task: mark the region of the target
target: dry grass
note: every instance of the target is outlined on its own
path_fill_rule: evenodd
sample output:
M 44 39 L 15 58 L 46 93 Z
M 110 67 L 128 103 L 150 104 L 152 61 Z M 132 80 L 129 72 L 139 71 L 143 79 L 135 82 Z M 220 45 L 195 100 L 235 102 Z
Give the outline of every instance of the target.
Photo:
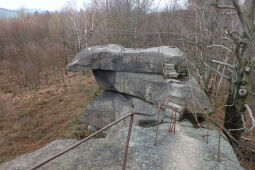
M 87 126 L 79 122 L 79 117 L 85 107 L 94 97 L 100 93 L 100 90 L 90 71 L 85 76 L 81 74 L 73 74 L 71 73 L 65 76 L 65 81 L 67 90 L 65 91 L 60 74 L 54 77 L 50 85 L 41 87 L 39 91 L 33 91 L 26 89 L 21 89 L 12 85 L 11 83 L 7 81 L 3 75 L 0 75 L 0 144 L 1 145 L 0 152 L 0 163 L 14 158 L 22 154 L 33 151 L 40 148 L 53 140 L 63 138 L 72 138 L 81 139 L 88 135 Z

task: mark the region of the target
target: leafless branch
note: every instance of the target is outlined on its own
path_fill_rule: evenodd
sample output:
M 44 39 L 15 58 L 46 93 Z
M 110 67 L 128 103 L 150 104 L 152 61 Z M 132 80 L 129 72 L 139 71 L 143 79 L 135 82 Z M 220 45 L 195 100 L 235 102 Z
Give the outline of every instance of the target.
M 228 51 L 233 53 L 233 51 L 227 47 L 226 47 L 223 45 L 209 45 L 211 46 L 207 46 L 207 48 L 216 47 L 222 47 L 222 48 L 227 50 Z
M 240 7 L 238 3 L 236 0 L 231 0 L 235 10 L 237 10 L 238 15 L 240 15 L 240 16 L 242 15 L 242 12 Z M 240 14 L 241 14 L 241 15 Z
M 212 5 L 216 8 L 221 9 L 228 9 L 235 10 L 237 9 L 233 6 L 229 5 L 224 5 L 210 4 Z
M 233 43 L 233 40 L 227 37 L 221 37 L 221 39 L 226 40 Z
M 205 66 L 214 71 L 224 78 L 227 78 L 225 79 L 230 80 L 230 77 L 229 77 L 225 75 L 224 75 L 215 69 L 211 67 L 205 63 L 204 64 Z
M 233 72 L 233 70 L 229 68 L 227 68 L 229 72 L 230 71 L 232 74 Z
M 246 129 L 244 128 L 241 128 L 237 129 L 228 129 L 228 131 L 242 131 Z
M 246 34 L 249 35 L 249 32 L 247 28 L 247 24 L 245 24 L 245 18 L 244 13 L 241 8 L 237 1 L 235 0 L 231 0 L 233 5 L 235 8 L 237 12 L 237 14 L 241 23 Z
M 235 69 L 235 66 L 224 62 L 213 59 L 212 58 L 211 62 L 219 64 L 227 67 L 231 69 Z
M 199 77 L 201 84 L 202 82 L 203 88 L 206 88 L 204 83 L 203 78 L 199 73 L 199 71 L 195 65 L 188 59 L 187 59 L 191 66 L 195 69 L 196 73 Z
M 243 124 L 243 126 L 246 130 L 246 124 L 244 119 L 244 115 L 241 115 L 241 117 Z
M 236 15 L 238 13 L 236 12 L 223 12 L 225 13 L 221 13 L 221 15 Z
M 252 128 L 251 126 L 250 131 L 254 130 L 252 129 L 255 128 L 255 119 L 253 115 L 252 111 L 248 104 L 245 104 L 244 106 L 247 110 L 251 119 L 252 124 Z
M 253 141 L 253 140 L 242 136 L 241 139 L 246 140 L 244 141 L 249 141 L 253 143 L 255 143 L 255 141 Z
M 223 79 L 221 76 L 217 87 L 217 88 L 215 96 L 217 97 L 219 92 L 220 87 Z M 226 74 L 225 73 L 226 68 L 229 68 L 224 66 L 223 65 L 223 69 L 222 74 Z M 228 54 L 230 53 L 227 53 L 226 58 L 224 62 L 226 63 L 228 60 Z M 230 70 L 232 71 L 231 68 Z M 218 66 L 220 66 L 219 64 Z

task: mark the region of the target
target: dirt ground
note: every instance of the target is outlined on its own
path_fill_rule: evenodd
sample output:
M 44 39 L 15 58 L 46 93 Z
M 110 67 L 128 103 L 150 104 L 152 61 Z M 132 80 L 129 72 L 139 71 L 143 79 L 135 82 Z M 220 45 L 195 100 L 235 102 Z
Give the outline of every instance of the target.
M 79 122 L 79 117 L 85 107 L 96 95 L 100 94 L 100 90 L 94 78 L 89 71 L 85 76 L 81 74 L 75 74 L 71 73 L 65 76 L 66 91 L 60 75 L 54 77 L 52 83 L 48 86 L 42 86 L 39 91 L 35 91 L 24 88 L 20 89 L 20 88 L 7 81 L 6 77 L 0 74 L 0 154 L 0 163 L 6 161 L 10 160 L 22 154 L 34 151 L 56 139 L 71 138 L 81 139 L 88 135 L 87 127 Z

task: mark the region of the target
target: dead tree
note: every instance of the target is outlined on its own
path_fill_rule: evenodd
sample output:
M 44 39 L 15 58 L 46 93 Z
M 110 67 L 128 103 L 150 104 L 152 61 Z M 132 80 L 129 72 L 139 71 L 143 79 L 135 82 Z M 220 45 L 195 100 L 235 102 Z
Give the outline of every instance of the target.
M 236 0 L 228 0 L 232 3 L 224 5 L 226 2 L 222 3 L 219 5 L 214 4 L 216 8 L 226 10 L 225 14 L 237 15 L 240 22 L 240 30 L 232 30 L 228 28 L 225 29 L 225 32 L 229 38 L 227 39 L 234 44 L 235 64 L 233 65 L 218 61 L 212 61 L 212 62 L 223 65 L 227 67 L 232 70 L 230 78 L 230 85 L 229 89 L 227 102 L 225 106 L 225 114 L 224 127 L 229 130 L 232 135 L 238 140 L 239 140 L 244 129 L 244 122 L 242 118 L 245 114 L 247 107 L 247 100 L 248 96 L 252 93 L 251 88 L 252 81 L 252 77 L 251 73 L 254 68 L 255 62 L 255 44 L 254 35 L 255 27 L 254 22 L 255 4 L 255 0 L 245 0 L 243 4 L 240 3 Z

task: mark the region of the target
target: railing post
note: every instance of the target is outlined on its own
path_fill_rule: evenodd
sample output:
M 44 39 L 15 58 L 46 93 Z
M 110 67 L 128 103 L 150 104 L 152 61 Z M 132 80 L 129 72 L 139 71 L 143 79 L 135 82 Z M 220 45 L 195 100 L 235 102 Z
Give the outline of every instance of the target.
M 177 109 L 174 108 L 173 111 L 172 117 L 170 123 L 169 132 L 170 132 L 174 131 L 174 135 L 175 133 L 176 119 L 176 113 Z
M 155 147 L 157 145 L 157 141 L 159 128 L 159 124 L 160 112 L 161 106 L 159 103 L 158 109 L 156 113 L 157 114 L 158 114 L 157 124 L 156 133 L 156 137 L 154 143 Z
M 217 156 L 217 160 L 219 163 L 221 159 L 220 158 L 220 144 L 221 136 L 221 132 L 219 128 L 218 132 L 219 130 L 218 135 L 219 135 L 218 138 L 218 145 Z
M 129 125 L 128 133 L 126 142 L 124 154 L 123 159 L 122 170 L 125 170 L 126 169 L 126 165 L 128 153 L 129 145 L 131 134 L 132 128 L 134 117 L 134 113 L 133 113 L 130 118 Z

